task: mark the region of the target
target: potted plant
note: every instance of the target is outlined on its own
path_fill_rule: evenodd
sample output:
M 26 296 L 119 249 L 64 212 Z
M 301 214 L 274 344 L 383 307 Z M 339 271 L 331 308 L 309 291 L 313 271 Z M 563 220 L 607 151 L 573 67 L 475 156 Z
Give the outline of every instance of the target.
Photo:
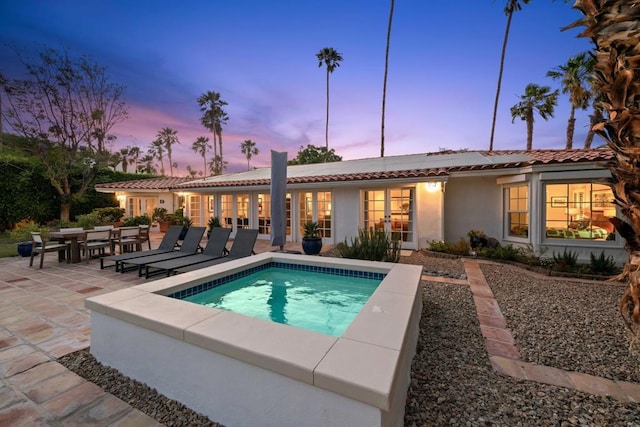
M 218 228 L 222 226 L 221 223 L 220 219 L 217 217 L 211 217 L 208 222 L 208 227 L 207 238 L 209 238 L 213 228 Z
M 310 255 L 315 255 L 321 252 L 322 246 L 322 239 L 319 232 L 320 232 L 319 227 L 317 222 L 308 222 L 304 224 L 304 233 L 302 241 L 302 247 L 305 254 Z
M 160 232 L 166 232 L 171 222 L 167 218 L 167 209 L 162 207 L 157 207 L 153 209 L 152 218 L 152 222 L 159 224 Z
M 173 224 L 178 225 L 182 225 L 183 227 L 178 240 L 183 240 L 187 233 L 188 229 L 192 224 L 192 220 L 187 216 L 185 216 L 182 209 L 177 209 L 172 216 L 173 220 Z

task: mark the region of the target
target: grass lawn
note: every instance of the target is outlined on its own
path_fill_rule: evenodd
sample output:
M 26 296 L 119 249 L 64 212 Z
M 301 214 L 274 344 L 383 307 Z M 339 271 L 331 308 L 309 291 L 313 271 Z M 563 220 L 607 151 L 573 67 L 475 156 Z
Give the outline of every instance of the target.
M 9 232 L 2 232 L 0 235 L 0 258 L 7 257 L 18 256 L 17 249 L 17 243 L 9 238 Z

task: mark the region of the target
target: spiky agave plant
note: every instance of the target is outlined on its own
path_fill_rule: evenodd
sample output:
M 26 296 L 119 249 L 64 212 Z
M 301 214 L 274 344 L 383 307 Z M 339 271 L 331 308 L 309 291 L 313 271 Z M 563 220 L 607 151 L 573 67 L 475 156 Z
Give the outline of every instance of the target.
M 625 247 L 630 255 L 623 271 L 616 279 L 629 284 L 620 302 L 620 311 L 635 343 L 640 350 L 640 1 L 630 0 L 577 0 L 573 6 L 584 14 L 584 18 L 566 28 L 581 26 L 587 27 L 580 36 L 590 38 L 595 46 L 594 85 L 600 96 L 600 103 L 605 113 L 604 120 L 594 126 L 594 130 L 607 141 L 607 145 L 614 151 L 615 157 L 608 166 L 612 176 L 610 182 L 615 200 L 625 218 L 612 218 L 611 221 L 620 235 L 625 239 Z

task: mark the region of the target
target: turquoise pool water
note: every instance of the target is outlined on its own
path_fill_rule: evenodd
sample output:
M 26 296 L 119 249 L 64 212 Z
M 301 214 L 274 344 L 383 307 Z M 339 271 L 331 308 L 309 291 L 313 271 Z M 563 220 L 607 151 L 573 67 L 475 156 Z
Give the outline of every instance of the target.
M 294 270 L 277 267 L 269 267 L 193 295 L 180 297 L 184 300 L 245 315 L 335 336 L 341 336 L 382 280 L 329 274 L 324 272 Z

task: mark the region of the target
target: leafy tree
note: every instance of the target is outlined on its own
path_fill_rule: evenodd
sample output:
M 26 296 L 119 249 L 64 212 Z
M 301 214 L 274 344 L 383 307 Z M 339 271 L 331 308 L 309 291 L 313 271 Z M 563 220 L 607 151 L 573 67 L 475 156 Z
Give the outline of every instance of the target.
M 394 8 L 394 0 L 391 0 L 390 10 L 387 33 L 385 56 L 385 64 L 383 84 L 382 110 L 381 127 L 381 157 L 384 157 L 384 135 L 385 119 L 386 97 L 387 82 L 388 70 L 388 63 L 390 40 Z
M 169 163 L 170 169 L 170 176 L 173 177 L 173 173 L 174 163 L 172 160 L 172 146 L 180 143 L 179 139 L 177 135 L 177 131 L 168 127 L 166 127 L 159 130 L 156 136 L 156 139 L 153 143 L 154 146 L 161 146 L 166 152 Z M 164 173 L 164 167 L 163 170 Z
M 607 146 L 613 150 L 615 157 L 609 164 L 611 175 L 610 183 L 614 194 L 615 202 L 626 219 L 614 217 L 610 219 L 616 230 L 626 241 L 625 247 L 629 254 L 628 261 L 617 280 L 628 283 L 628 287 L 621 299 L 619 308 L 630 334 L 632 344 L 640 349 L 640 267 L 640 211 L 637 204 L 640 199 L 640 171 L 637 167 L 640 162 L 640 90 L 637 77 L 640 72 L 640 31 L 640 3 L 626 0 L 610 0 L 606 1 L 576 2 L 575 7 L 583 13 L 585 17 L 566 28 L 580 25 L 587 27 L 581 36 L 590 38 L 594 44 L 596 61 L 593 85 L 604 113 L 603 120 L 593 128 L 606 141 Z
M 316 55 L 319 62 L 319 67 L 322 67 L 323 63 L 326 67 L 326 120 L 325 135 L 326 147 L 328 150 L 328 136 L 329 114 L 329 76 L 336 68 L 340 66 L 340 62 L 343 58 L 340 53 L 333 48 L 325 47 L 320 50 Z
M 74 59 L 66 52 L 61 52 L 45 47 L 39 54 L 37 60 L 29 61 L 16 52 L 26 71 L 25 79 L 9 79 L 3 77 L 1 89 L 5 96 L 2 114 L 10 128 L 25 139 L 22 149 L 27 153 L 40 159 L 45 168 L 47 178 L 58 193 L 60 204 L 60 220 L 69 221 L 72 198 L 87 191 L 99 169 L 107 164 L 109 154 L 106 149 L 106 144 L 114 139 L 109 132 L 118 123 L 127 118 L 126 104 L 120 100 L 125 87 L 109 82 L 105 69 L 84 55 Z M 77 187 L 72 186 L 70 176 L 82 177 Z
M 251 140 L 245 140 L 241 145 L 241 150 L 242 154 L 244 154 L 247 159 L 247 170 L 250 170 L 250 161 L 253 155 L 258 155 L 259 151 L 257 147 L 255 142 Z
M 526 86 L 524 95 L 520 96 L 521 101 L 511 107 L 512 123 L 518 118 L 526 122 L 527 130 L 527 150 L 531 150 L 532 146 L 534 117 L 536 111 L 543 119 L 548 120 L 549 117 L 553 117 L 554 107 L 557 105 L 558 91 L 549 92 L 552 90 L 547 86 L 541 86 L 531 83 Z
M 207 168 L 207 163 L 206 159 L 207 149 L 211 149 L 211 145 L 208 143 L 209 139 L 203 136 L 199 136 L 192 144 L 191 148 L 194 152 L 198 153 L 202 156 L 204 165 L 203 171 L 206 172 Z
M 295 158 L 287 162 L 290 165 L 311 164 L 320 163 L 337 162 L 342 160 L 341 156 L 335 154 L 334 148 L 329 150 L 325 147 L 321 147 L 308 144 L 306 148 L 301 146 L 296 158 Z
M 578 108 L 583 110 L 588 107 L 592 96 L 588 86 L 593 70 L 594 60 L 586 51 L 571 57 L 566 64 L 558 66 L 547 72 L 547 76 L 561 81 L 561 89 L 563 94 L 569 94 L 571 108 L 567 126 L 567 132 L 566 149 L 571 149 L 573 145 L 573 137 L 575 129 L 575 110 Z
M 197 102 L 203 115 L 201 119 L 201 122 L 204 127 L 213 133 L 214 137 L 213 145 L 214 149 L 214 160 L 218 155 L 223 160 L 222 147 L 222 125 L 226 124 L 228 120 L 228 116 L 223 107 L 229 104 L 226 101 L 222 100 L 219 92 L 209 91 L 197 98 Z M 216 148 L 216 139 L 217 137 L 219 150 Z M 224 167 L 226 167 L 226 161 L 220 164 Z M 223 169 L 218 173 L 222 173 L 225 170 Z
M 512 18 L 515 11 L 520 11 L 522 8 L 520 1 L 524 4 L 528 4 L 530 0 L 507 0 L 507 2 L 504 11 L 507 16 L 507 20 L 501 53 L 499 73 L 493 114 L 490 142 L 489 151 L 493 151 L 495 126 L 497 115 L 498 103 L 500 94 L 502 77 L 503 73 L 506 50 Z

